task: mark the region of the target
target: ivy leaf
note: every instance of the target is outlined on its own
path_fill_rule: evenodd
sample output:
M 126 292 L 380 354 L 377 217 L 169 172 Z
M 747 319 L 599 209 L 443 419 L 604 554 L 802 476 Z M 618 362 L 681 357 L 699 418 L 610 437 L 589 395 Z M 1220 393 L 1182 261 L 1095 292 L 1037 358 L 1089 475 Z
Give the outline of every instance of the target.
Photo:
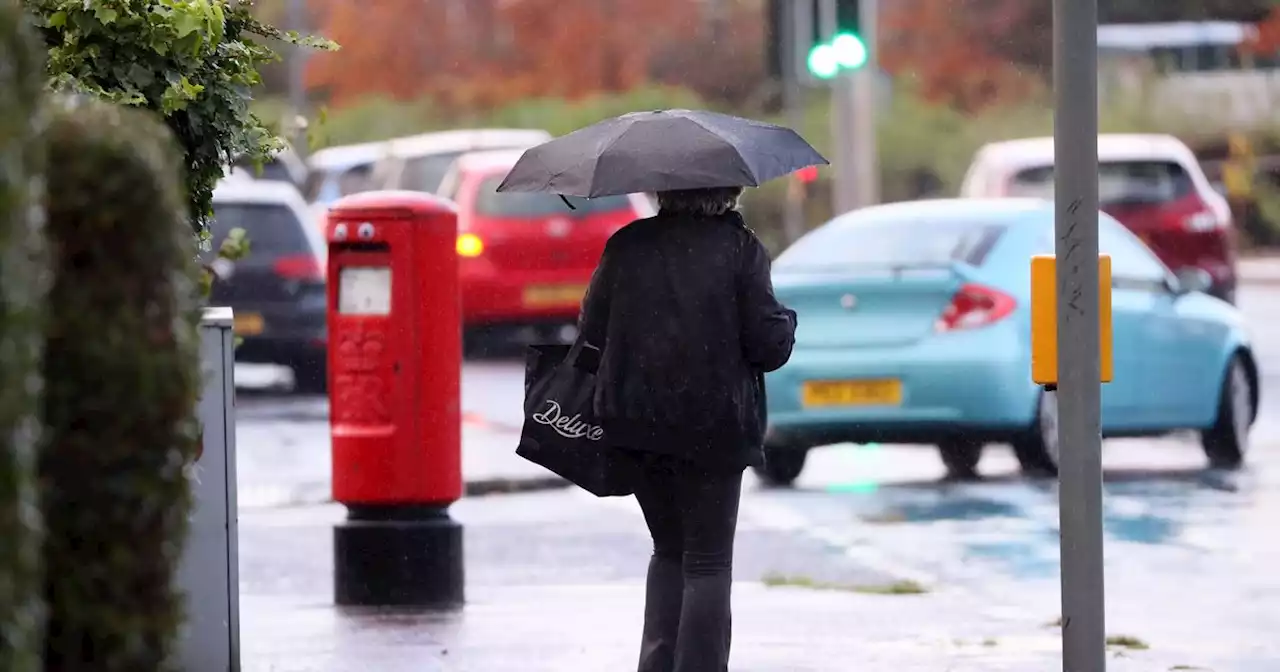
M 254 18 L 248 0 L 21 0 L 48 48 L 48 88 L 148 109 L 162 115 L 183 148 L 190 221 L 197 236 L 205 235 L 212 212 L 212 192 L 233 159 L 264 159 L 284 143 L 248 110 L 253 88 L 261 83 L 260 67 L 279 58 L 266 41 L 280 38 L 285 33 Z M 287 41 L 319 49 L 335 49 L 331 41 L 293 34 Z
M 93 10 L 96 19 L 105 26 L 109 25 L 115 22 L 119 16 L 119 13 L 114 9 L 108 7 L 96 6 Z
M 231 261 L 236 261 L 245 257 L 249 254 L 251 245 L 244 229 L 238 227 L 230 230 L 222 242 L 218 252 L 218 257 L 224 259 Z
M 172 83 L 165 89 L 161 99 L 161 110 L 168 117 L 175 112 L 185 109 L 190 102 L 195 100 L 204 89 L 202 85 L 192 84 L 185 76 L 181 76 L 176 83 Z

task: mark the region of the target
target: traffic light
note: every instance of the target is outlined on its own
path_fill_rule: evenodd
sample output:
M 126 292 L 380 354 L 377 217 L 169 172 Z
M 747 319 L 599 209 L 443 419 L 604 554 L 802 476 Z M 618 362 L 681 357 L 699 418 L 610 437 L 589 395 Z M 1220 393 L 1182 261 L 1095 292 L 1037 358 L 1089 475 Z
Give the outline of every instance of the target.
M 814 6 L 810 47 L 805 65 L 810 75 L 818 79 L 830 79 L 844 70 L 856 70 L 866 65 L 870 55 L 860 22 L 860 0 L 835 0 L 835 34 L 829 41 L 824 39 L 823 10 L 823 0 L 811 0 Z
M 864 32 L 860 22 L 860 0 L 769 0 L 766 55 L 768 72 L 772 76 L 785 79 L 794 76 L 810 82 L 828 80 L 843 70 L 854 70 L 864 67 L 871 60 L 868 45 L 873 39 Z M 835 8 L 834 37 L 828 41 L 824 17 Z

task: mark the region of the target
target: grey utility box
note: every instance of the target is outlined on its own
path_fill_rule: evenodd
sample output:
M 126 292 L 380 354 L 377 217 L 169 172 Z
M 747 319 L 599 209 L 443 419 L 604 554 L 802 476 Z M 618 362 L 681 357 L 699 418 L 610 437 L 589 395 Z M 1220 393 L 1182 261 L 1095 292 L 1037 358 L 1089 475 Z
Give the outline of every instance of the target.
M 186 622 L 179 652 L 179 661 L 184 672 L 236 672 L 240 671 L 239 640 L 239 598 L 235 440 L 233 314 L 231 308 L 206 308 L 201 325 L 201 353 L 204 387 L 198 411 L 202 429 L 202 452 L 190 467 L 193 501 L 189 532 L 177 578 L 185 597 Z

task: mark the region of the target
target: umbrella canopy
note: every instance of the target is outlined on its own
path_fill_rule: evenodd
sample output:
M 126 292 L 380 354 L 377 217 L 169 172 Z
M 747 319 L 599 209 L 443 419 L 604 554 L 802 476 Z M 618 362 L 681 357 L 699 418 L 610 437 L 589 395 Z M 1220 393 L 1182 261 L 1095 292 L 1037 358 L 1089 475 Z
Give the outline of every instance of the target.
M 830 163 L 793 130 L 768 123 L 706 111 L 677 109 L 630 113 L 594 124 L 526 150 L 497 190 L 516 192 L 544 192 L 583 197 L 702 188 L 755 186 L 806 167 Z

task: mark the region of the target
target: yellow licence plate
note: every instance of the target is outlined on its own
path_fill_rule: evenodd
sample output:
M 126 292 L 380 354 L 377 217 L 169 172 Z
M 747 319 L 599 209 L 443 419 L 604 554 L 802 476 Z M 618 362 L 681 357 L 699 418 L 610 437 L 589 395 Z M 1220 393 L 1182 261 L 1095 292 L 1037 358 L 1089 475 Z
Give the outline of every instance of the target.
M 249 335 L 257 335 L 262 333 L 264 329 L 264 321 L 262 315 L 255 313 L 244 313 L 242 314 L 234 314 L 233 321 L 233 330 L 236 335 L 244 336 Z
M 902 386 L 900 381 L 895 379 L 878 380 L 834 381 L 808 381 L 803 385 L 802 399 L 804 406 L 898 405 L 902 403 Z
M 551 285 L 547 286 L 528 286 L 523 293 L 523 302 L 525 306 L 534 307 L 576 305 L 581 303 L 587 289 L 586 285 Z

